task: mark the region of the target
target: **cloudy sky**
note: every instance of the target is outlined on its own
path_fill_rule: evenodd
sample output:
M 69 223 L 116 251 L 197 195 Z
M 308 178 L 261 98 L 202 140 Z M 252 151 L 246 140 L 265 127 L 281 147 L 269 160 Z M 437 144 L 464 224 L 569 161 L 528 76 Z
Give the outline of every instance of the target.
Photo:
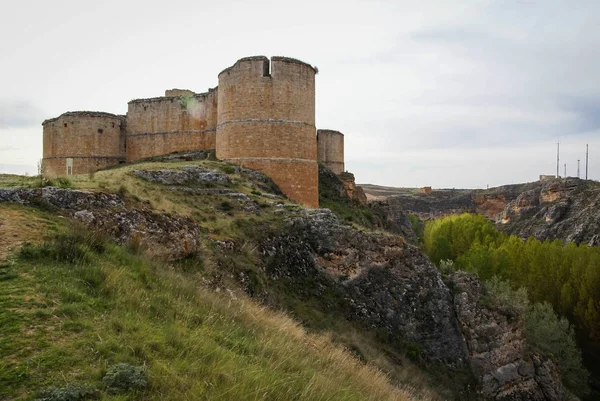
M 535 180 L 539 174 L 553 174 L 556 170 L 556 141 L 561 142 L 561 175 L 567 162 L 567 175 L 576 175 L 578 158 L 584 175 L 585 145 L 590 145 L 589 178 L 600 180 L 600 1 L 596 0 L 364 1 L 332 1 L 172 0 L 165 2 L 122 0 L 87 1 L 55 0 L 2 1 L 0 11 L 0 173 L 36 173 L 36 165 L 42 154 L 42 121 L 70 110 L 95 110 L 125 114 L 129 99 L 160 96 L 169 88 L 187 88 L 200 92 L 217 85 L 217 74 L 239 58 L 251 55 L 282 55 L 297 58 L 317 66 L 317 127 L 341 130 L 345 135 L 346 169 L 355 173 L 358 182 L 395 186 L 419 186 L 479 188 Z

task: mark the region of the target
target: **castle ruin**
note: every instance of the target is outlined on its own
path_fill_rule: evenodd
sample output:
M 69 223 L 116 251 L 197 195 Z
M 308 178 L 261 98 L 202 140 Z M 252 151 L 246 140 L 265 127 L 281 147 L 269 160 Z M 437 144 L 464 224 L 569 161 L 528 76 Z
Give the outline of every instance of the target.
M 218 74 L 218 86 L 200 95 L 189 90 L 175 89 L 167 90 L 164 97 L 131 100 L 128 104 L 128 113 L 124 116 L 101 112 L 69 112 L 43 122 L 43 151 L 42 174 L 52 176 L 91 173 L 111 166 L 175 152 L 214 149 L 218 159 L 263 172 L 275 182 L 289 198 L 310 207 L 318 207 L 318 161 L 323 163 L 338 175 L 344 172 L 343 134 L 330 130 L 315 130 L 315 67 L 293 58 L 255 56 L 241 59 Z

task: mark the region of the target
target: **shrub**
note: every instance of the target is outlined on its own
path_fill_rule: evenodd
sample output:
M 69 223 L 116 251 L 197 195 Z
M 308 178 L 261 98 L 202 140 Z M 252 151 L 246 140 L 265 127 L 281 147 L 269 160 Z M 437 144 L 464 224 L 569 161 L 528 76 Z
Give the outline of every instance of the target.
M 87 385 L 75 384 L 72 383 L 62 388 L 51 388 L 41 391 L 36 401 L 77 401 L 95 398 L 97 398 L 98 392 L 92 387 Z
M 102 380 L 106 387 L 108 392 L 113 393 L 118 393 L 132 390 L 141 389 L 147 387 L 147 379 L 146 368 L 143 366 L 134 366 L 124 363 L 119 363 L 109 368 L 106 374 Z
M 513 290 L 510 286 L 509 282 L 501 280 L 496 276 L 484 283 L 491 296 L 491 301 L 493 306 L 507 311 L 512 315 L 521 315 L 527 312 L 529 306 L 528 293 L 526 289 L 522 287 L 517 290 Z
M 45 186 L 53 186 L 61 188 L 70 188 L 74 187 L 72 182 L 69 178 L 62 176 L 56 178 L 52 179 L 47 179 L 45 183 Z
M 73 227 L 72 231 L 65 233 L 61 233 L 39 245 L 26 244 L 21 248 L 20 257 L 27 260 L 38 259 L 50 259 L 59 262 L 74 264 L 90 262 L 90 250 L 100 254 L 106 250 L 106 239 L 102 234 L 89 232 L 81 227 Z
M 227 165 L 222 168 L 222 171 L 227 174 L 231 174 L 235 173 L 236 169 L 234 166 L 231 166 Z
M 513 291 L 508 282 L 495 277 L 485 283 L 490 295 L 488 301 L 495 307 L 506 310 L 510 313 L 516 315 L 525 315 L 525 332 L 528 343 L 535 349 L 544 355 L 551 357 L 557 361 L 563 383 L 568 388 L 577 395 L 585 395 L 589 390 L 588 380 L 589 374 L 583 366 L 581 352 L 575 341 L 575 336 L 573 328 L 566 319 L 557 316 L 549 303 L 537 303 L 533 305 L 529 304 L 527 292 L 523 287 Z
M 439 264 L 439 269 L 442 274 L 449 274 L 455 271 L 456 269 L 452 260 L 441 260 Z
M 233 210 L 233 206 L 228 202 L 227 201 L 223 201 L 222 203 L 221 201 L 220 208 L 221 210 L 227 212 Z
M 555 313 L 550 304 L 546 303 L 538 303 L 529 308 L 527 315 L 525 328 L 528 341 L 545 354 L 552 354 L 558 362 L 563 383 L 572 391 L 579 396 L 587 394 L 589 390 L 588 382 L 589 374 L 583 366 L 581 352 L 577 346 L 574 337 L 574 332 L 573 328 L 566 319 L 558 317 Z

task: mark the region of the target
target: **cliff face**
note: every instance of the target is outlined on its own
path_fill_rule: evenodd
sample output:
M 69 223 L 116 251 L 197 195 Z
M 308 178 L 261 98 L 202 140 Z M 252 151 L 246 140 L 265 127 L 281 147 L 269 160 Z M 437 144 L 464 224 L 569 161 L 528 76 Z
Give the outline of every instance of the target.
M 483 305 L 487 292 L 482 284 L 475 276 L 460 272 L 455 272 L 447 279 L 454 292 L 454 305 L 457 317 L 469 351 L 469 363 L 476 376 L 481 378 L 481 391 L 484 396 L 497 400 L 547 400 L 564 399 L 564 390 L 560 383 L 559 369 L 554 362 L 528 349 L 524 329 L 524 320 L 519 316 L 513 316 L 499 308 Z
M 517 198 L 507 204 L 497 221 L 499 227 L 506 232 L 525 238 L 531 236 L 541 239 L 553 239 L 557 238 L 568 242 L 585 243 L 592 245 L 600 245 L 600 185 L 594 182 L 575 179 L 544 181 L 534 188 L 520 193 Z
M 411 213 L 424 220 L 465 212 L 479 213 L 497 224 L 498 228 L 510 234 L 525 238 L 533 236 L 541 240 L 548 239 L 558 239 L 593 245 L 600 245 L 600 184 L 575 178 L 568 178 L 522 184 L 503 186 L 486 190 L 448 190 L 434 191 L 429 194 L 414 194 L 389 197 L 385 201 L 388 205 L 388 220 L 402 220 L 405 213 Z

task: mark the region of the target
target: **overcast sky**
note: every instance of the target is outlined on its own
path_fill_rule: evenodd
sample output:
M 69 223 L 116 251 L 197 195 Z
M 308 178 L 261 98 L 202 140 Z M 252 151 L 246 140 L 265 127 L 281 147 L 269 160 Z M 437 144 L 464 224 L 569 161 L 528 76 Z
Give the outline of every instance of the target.
M 42 154 L 42 121 L 70 110 L 94 110 L 125 114 L 129 99 L 162 96 L 165 89 L 178 87 L 201 92 L 217 85 L 217 74 L 240 58 L 252 55 L 281 55 L 300 59 L 320 68 L 316 80 L 317 127 L 341 130 L 345 135 L 346 169 L 355 173 L 357 182 L 396 186 L 420 186 L 477 188 L 537 180 L 538 175 L 556 173 L 556 141 L 561 141 L 561 175 L 566 162 L 568 175 L 575 176 L 579 158 L 584 175 L 585 143 L 590 143 L 589 178 L 600 180 L 600 0 L 405 1 L 227 1 L 172 0 L 164 2 L 117 0 L 90 1 L 44 0 L 7 1 L 0 3 L 0 173 L 36 173 L 36 165 Z

